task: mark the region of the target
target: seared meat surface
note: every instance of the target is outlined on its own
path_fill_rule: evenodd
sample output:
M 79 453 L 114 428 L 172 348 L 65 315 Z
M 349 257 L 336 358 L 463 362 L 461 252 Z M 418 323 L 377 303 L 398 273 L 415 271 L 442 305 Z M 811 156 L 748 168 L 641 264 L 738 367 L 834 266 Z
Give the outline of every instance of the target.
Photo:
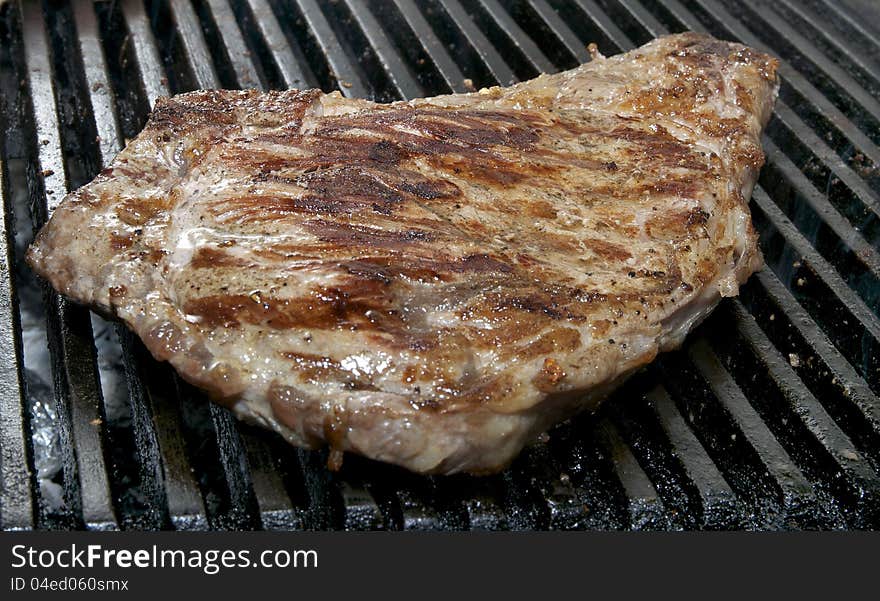
M 28 262 L 61 293 L 128 323 L 157 359 L 169 361 L 181 375 L 245 418 L 277 431 L 297 446 L 331 446 L 331 464 L 347 450 L 430 474 L 501 470 L 534 436 L 578 411 L 593 409 L 608 391 L 664 350 L 676 347 L 690 329 L 762 264 L 747 205 L 763 157 L 759 138 L 776 96 L 776 60 L 748 48 L 692 33 L 663 37 L 631 52 L 505 88 L 383 105 L 312 91 L 199 91 L 159 100 L 145 129 L 97 179 L 65 198 L 28 253 Z

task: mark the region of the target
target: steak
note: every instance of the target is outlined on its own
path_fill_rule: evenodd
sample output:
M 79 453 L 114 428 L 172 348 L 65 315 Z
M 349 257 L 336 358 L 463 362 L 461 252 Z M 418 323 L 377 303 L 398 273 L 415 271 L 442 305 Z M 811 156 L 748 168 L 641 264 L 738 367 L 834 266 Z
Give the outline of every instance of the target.
M 678 347 L 688 332 L 762 264 L 747 204 L 764 156 L 759 141 L 777 93 L 776 60 L 744 46 L 687 32 L 661 38 L 626 54 L 595 59 L 575 69 L 507 87 L 386 104 L 309 91 L 197 91 L 159 100 L 145 128 L 95 180 L 65 198 L 29 250 L 28 263 L 61 293 L 127 323 L 157 359 L 170 362 L 180 375 L 244 418 L 278 432 L 295 445 L 312 448 L 329 444 L 331 468 L 349 451 L 425 473 L 488 473 L 505 467 L 524 446 L 556 422 L 597 406 L 604 395 L 662 351 Z

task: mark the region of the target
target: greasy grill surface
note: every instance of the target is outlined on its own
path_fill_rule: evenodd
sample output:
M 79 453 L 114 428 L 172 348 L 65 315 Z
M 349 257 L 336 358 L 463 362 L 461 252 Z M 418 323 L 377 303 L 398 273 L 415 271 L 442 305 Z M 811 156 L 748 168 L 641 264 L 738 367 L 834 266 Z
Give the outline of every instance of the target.
M 716 0 L 436 0 L 418 1 L 210 0 L 41 2 L 25 0 L 0 7 L 0 187 L 5 208 L 0 296 L 1 516 L 3 528 L 475 528 L 876 528 L 880 522 L 880 254 L 880 147 L 880 66 L 876 23 L 831 0 L 750 0 L 731 8 Z M 781 93 L 763 145 L 769 156 L 750 205 L 768 266 L 691 335 L 682 350 L 663 357 L 621 389 L 597 416 L 579 418 L 552 431 L 547 441 L 530 448 L 504 474 L 486 478 L 426 478 L 349 456 L 339 474 L 325 471 L 326 454 L 294 450 L 276 437 L 244 427 L 152 359 L 131 334 L 56 296 L 22 265 L 24 248 L 66 192 L 87 183 L 142 126 L 157 96 L 199 88 L 337 88 L 346 96 L 393 100 L 508 83 L 589 61 L 588 41 L 611 55 L 662 34 L 687 28 L 742 42 L 780 57 Z

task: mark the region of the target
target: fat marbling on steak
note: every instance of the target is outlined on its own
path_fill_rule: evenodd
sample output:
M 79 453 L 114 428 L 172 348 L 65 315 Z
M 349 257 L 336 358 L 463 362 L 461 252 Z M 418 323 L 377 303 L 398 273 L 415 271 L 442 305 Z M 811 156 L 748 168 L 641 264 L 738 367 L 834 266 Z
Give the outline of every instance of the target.
M 687 32 L 658 39 L 637 50 L 505 88 L 384 104 L 310 91 L 198 91 L 159 100 L 144 130 L 97 179 L 65 198 L 30 250 L 28 260 L 59 292 L 128 323 L 155 356 L 238 413 L 305 447 L 331 446 L 331 464 L 346 450 L 428 473 L 489 472 L 503 468 L 535 435 L 579 411 L 591 409 L 626 376 L 682 341 L 688 331 L 762 264 L 747 205 L 763 156 L 759 139 L 776 97 L 776 60 L 746 47 Z

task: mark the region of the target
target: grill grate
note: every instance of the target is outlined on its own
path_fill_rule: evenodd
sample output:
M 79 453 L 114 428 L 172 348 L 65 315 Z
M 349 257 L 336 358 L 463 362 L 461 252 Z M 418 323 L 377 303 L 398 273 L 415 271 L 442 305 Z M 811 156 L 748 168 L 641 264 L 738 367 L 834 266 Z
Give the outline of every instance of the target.
M 5 236 L 0 237 L 3 276 L 0 286 L 0 443 L 0 522 L 5 529 L 325 529 L 694 529 L 877 528 L 880 523 L 880 280 L 880 23 L 856 12 L 862 2 L 748 0 L 731 6 L 716 0 L 132 0 L 19 0 L 0 5 L 0 182 Z M 514 82 L 590 60 L 585 44 L 595 40 L 606 55 L 626 50 L 666 32 L 700 30 L 766 50 L 782 58 L 780 99 L 764 139 L 768 159 L 753 196 L 752 211 L 768 267 L 744 286 L 738 299 L 727 299 L 679 351 L 664 356 L 621 389 L 596 416 L 582 416 L 553 430 L 548 441 L 528 448 L 509 470 L 493 477 L 421 477 L 359 458 L 347 457 L 341 473 L 327 473 L 325 453 L 294 450 L 276 436 L 239 423 L 151 358 L 134 335 L 57 296 L 23 266 L 23 250 L 66 192 L 88 182 L 142 126 L 157 96 L 209 87 L 315 87 L 386 101 Z M 37 440 L 47 432 L 56 437 L 55 447 Z

